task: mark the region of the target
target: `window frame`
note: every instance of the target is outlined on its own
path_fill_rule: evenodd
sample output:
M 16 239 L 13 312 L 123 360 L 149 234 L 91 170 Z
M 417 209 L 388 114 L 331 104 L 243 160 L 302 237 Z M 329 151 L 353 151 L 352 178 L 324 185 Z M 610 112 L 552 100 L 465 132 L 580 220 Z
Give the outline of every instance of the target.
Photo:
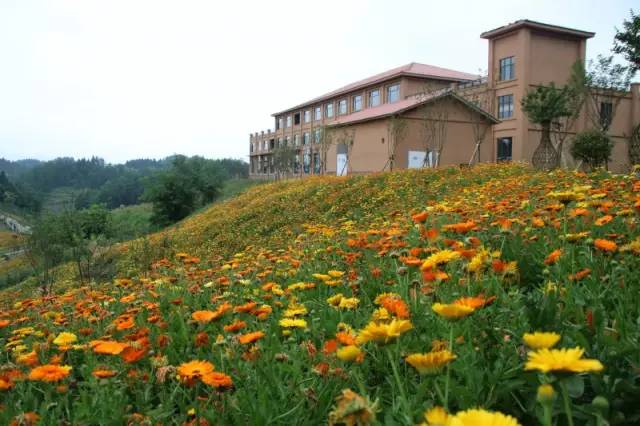
M 305 109 L 303 116 L 304 114 L 304 123 L 310 123 L 311 119 L 311 111 L 312 110 L 308 109 L 306 111 Z
M 334 116 L 334 103 L 332 102 L 325 104 L 325 117 L 328 118 L 333 118 Z
M 507 137 L 501 137 L 497 138 L 496 143 L 496 162 L 502 162 L 513 161 L 513 136 Z M 502 158 L 500 155 L 501 151 L 505 152 L 501 148 L 503 142 L 508 140 L 509 142 L 508 147 L 509 155 L 508 157 L 503 155 Z
M 346 98 L 342 98 L 344 99 L 340 99 L 337 103 L 338 107 L 337 108 L 337 115 L 344 115 L 348 114 L 348 103 Z M 342 105 L 344 105 L 344 110 L 342 109 Z
M 516 64 L 514 55 L 506 57 L 499 59 L 499 80 L 500 82 L 504 81 L 508 81 L 515 80 L 516 76 L 515 75 L 515 66 Z M 507 69 L 509 74 L 506 76 Z M 509 61 L 508 63 L 505 61 Z
M 507 119 L 513 118 L 515 106 L 515 99 L 513 94 L 502 95 L 497 97 L 497 104 L 498 108 L 497 113 L 497 118 L 502 120 Z M 506 102 L 508 98 L 511 102 Z M 506 107 L 509 106 L 509 108 Z
M 316 106 L 314 109 L 314 121 L 322 121 L 322 106 Z
M 386 86 L 386 91 L 387 103 L 394 103 L 399 101 L 400 99 L 400 83 L 396 83 Z M 397 88 L 397 97 L 394 101 L 390 100 L 390 89 L 392 89 L 393 88 Z
M 352 112 L 357 112 L 362 110 L 363 109 L 362 94 L 352 95 Z M 360 100 L 359 101 L 359 107 L 356 109 L 355 105 L 356 103 L 356 99 Z
M 288 128 L 292 127 L 292 116 L 290 113 L 286 118 L 286 128 Z
M 368 91 L 368 107 L 371 108 L 376 107 L 381 105 L 381 97 L 380 90 L 378 87 L 377 89 L 373 89 Z M 377 97 L 376 95 L 377 103 L 374 105 L 372 102 L 372 94 L 377 91 Z

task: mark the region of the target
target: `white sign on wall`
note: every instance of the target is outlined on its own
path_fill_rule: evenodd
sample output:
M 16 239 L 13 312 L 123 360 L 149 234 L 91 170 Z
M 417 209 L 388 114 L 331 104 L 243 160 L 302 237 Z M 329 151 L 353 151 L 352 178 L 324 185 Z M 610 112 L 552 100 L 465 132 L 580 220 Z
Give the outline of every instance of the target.
M 340 154 L 337 154 L 337 165 L 336 172 L 337 176 L 343 176 L 347 175 L 348 170 L 347 161 L 347 154 L 342 153 L 338 153 Z
M 426 152 L 424 151 L 408 151 L 408 168 L 420 168 L 424 167 L 425 163 Z

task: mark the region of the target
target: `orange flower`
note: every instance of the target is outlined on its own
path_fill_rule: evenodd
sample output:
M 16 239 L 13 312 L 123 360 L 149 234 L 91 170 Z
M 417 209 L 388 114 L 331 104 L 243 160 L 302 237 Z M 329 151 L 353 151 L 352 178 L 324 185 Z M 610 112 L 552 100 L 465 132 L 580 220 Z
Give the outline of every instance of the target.
M 12 323 L 8 320 L 4 319 L 5 320 L 0 320 L 0 328 L 2 328 L 6 327 Z
M 184 380 L 196 379 L 201 377 L 214 371 L 214 365 L 207 361 L 194 360 L 180 365 L 177 370 L 178 375 Z
M 323 346 L 322 352 L 326 355 L 333 353 L 337 350 L 338 345 L 338 341 L 335 339 L 331 339 L 327 341 L 326 341 L 324 345 Z
M 29 380 L 37 381 L 54 382 L 59 381 L 67 377 L 72 369 L 72 367 L 66 365 L 64 366 L 47 364 L 42 366 L 36 367 L 32 370 L 30 372 L 28 376 Z
M 406 304 L 403 300 L 398 297 L 384 297 L 381 301 L 381 305 L 390 313 L 401 319 L 405 319 L 409 318 L 410 314 L 409 310 Z
M 201 311 L 196 311 L 192 313 L 192 319 L 200 323 L 207 323 L 211 321 L 220 317 L 220 315 L 217 311 L 203 310 L 199 310 Z
M 223 328 L 225 332 L 236 332 L 240 330 L 245 327 L 246 327 L 246 322 L 238 320 L 237 320 L 231 324 L 224 326 Z
M 17 363 L 23 365 L 27 366 L 32 367 L 38 364 L 39 360 L 37 355 L 35 351 L 34 351 L 29 352 L 29 353 L 21 355 L 17 358 Z
M 90 346 L 94 352 L 100 354 L 115 355 L 119 354 L 130 345 L 122 343 L 115 341 L 95 340 L 90 342 Z
M 116 371 L 107 369 L 96 369 L 92 371 L 92 375 L 97 378 L 101 379 L 114 377 L 117 373 Z
M 412 215 L 412 220 L 416 223 L 421 223 L 425 222 L 428 216 L 428 213 L 425 211 L 422 212 L 414 215 Z
M 257 302 L 249 302 L 242 305 L 236 307 L 232 310 L 236 313 L 246 313 L 251 311 L 257 306 Z
M 355 345 L 356 341 L 356 336 L 350 334 L 346 332 L 339 332 L 336 334 L 336 338 L 341 344 L 346 346 Z
M 562 250 L 558 249 L 556 249 L 549 254 L 544 261 L 545 266 L 546 265 L 550 265 L 555 264 L 562 254 Z
M 134 317 L 131 315 L 123 315 L 115 320 L 114 322 L 116 325 L 116 329 L 119 330 L 123 330 L 130 329 L 134 327 L 135 327 Z
M 123 360 L 127 363 L 133 363 L 141 359 L 146 355 L 147 351 L 146 347 L 139 348 L 135 348 L 131 346 L 127 346 L 120 355 Z
M 590 275 L 592 269 L 588 268 L 582 269 L 584 270 L 579 271 L 574 274 L 569 275 L 569 279 L 572 281 L 579 281 Z
M 598 249 L 602 251 L 611 252 L 613 252 L 617 250 L 617 244 L 613 241 L 608 240 L 604 239 L 595 239 L 594 244 L 594 246 Z
M 487 298 L 481 295 L 473 297 L 464 297 L 457 299 L 453 303 L 455 304 L 469 307 L 475 309 L 486 306 L 494 301 L 497 298 L 494 296 Z
M 595 225 L 598 226 L 602 226 L 612 221 L 613 217 L 610 215 L 606 215 L 599 218 L 595 221 Z
M 445 225 L 441 228 L 446 231 L 453 231 L 457 233 L 466 233 L 470 231 L 476 227 L 476 223 L 473 221 L 467 221 L 465 222 L 446 225 Z
M 239 336 L 238 339 L 241 344 L 249 344 L 254 342 L 260 339 L 266 335 L 262 332 L 259 331 L 245 334 Z
M 214 371 L 203 375 L 201 379 L 203 383 L 213 387 L 220 388 L 228 388 L 233 386 L 233 383 L 231 377 L 225 374 L 218 372 Z

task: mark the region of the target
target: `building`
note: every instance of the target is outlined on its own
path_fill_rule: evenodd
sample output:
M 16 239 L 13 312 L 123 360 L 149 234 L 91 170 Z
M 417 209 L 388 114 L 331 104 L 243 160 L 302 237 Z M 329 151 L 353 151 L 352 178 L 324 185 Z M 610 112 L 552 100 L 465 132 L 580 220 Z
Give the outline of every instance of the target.
M 481 34 L 488 42 L 488 75 L 484 77 L 424 64 L 411 63 L 348 85 L 298 105 L 273 114 L 276 129 L 250 134 L 250 176 L 256 178 L 271 178 L 280 174 L 299 176 L 322 173 L 339 175 L 367 173 L 395 169 L 505 161 L 530 161 L 540 139 L 540 127 L 529 122 L 519 106 L 522 97 L 536 86 L 549 84 L 564 85 L 569 78 L 573 64 L 586 58 L 586 41 L 595 33 L 525 20 L 521 20 Z M 615 111 L 608 132 L 615 143 L 610 169 L 618 171 L 628 170 L 629 164 L 627 149 L 628 138 L 640 123 L 640 84 L 635 83 L 629 92 L 617 93 L 614 98 L 598 105 L 601 119 L 607 119 L 615 103 Z M 568 139 L 576 133 L 590 127 L 588 113 L 584 110 L 562 135 Z

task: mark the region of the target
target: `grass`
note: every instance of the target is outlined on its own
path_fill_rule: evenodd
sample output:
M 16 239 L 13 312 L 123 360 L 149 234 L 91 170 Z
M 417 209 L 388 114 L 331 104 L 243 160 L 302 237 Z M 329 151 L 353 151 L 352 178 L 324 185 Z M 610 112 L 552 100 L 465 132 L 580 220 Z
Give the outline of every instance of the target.
M 264 184 L 206 209 L 171 228 L 120 247 L 118 280 L 82 288 L 72 281 L 56 283 L 57 296 L 44 298 L 20 288 L 0 293 L 0 343 L 3 348 L 0 377 L 5 382 L 0 419 L 1 424 L 34 412 L 44 424 L 148 423 L 173 424 L 314 424 L 323 423 L 414 424 L 424 421 L 423 411 L 443 405 L 452 413 L 479 407 L 511 416 L 522 424 L 551 424 L 544 412 L 551 414 L 553 424 L 636 424 L 640 419 L 637 403 L 640 321 L 638 202 L 640 183 L 635 177 L 565 172 L 539 173 L 519 164 L 460 169 L 406 171 L 350 178 L 322 177 Z M 527 370 L 532 351 L 522 337 L 533 331 L 555 332 L 560 338 L 556 348 L 584 348 L 583 358 L 600 361 L 605 370 L 593 371 L 581 362 L 568 363 L 578 372 Z M 430 366 L 427 374 L 421 374 L 408 355 L 440 353 L 447 350 L 455 359 Z M 73 368 L 51 383 L 38 378 L 36 365 L 59 363 Z M 212 363 L 217 375 L 189 376 L 189 362 L 196 360 Z M 535 399 L 540 383 L 551 384 L 554 393 L 544 406 Z M 453 311 L 467 308 L 457 321 L 438 313 L 438 302 Z M 70 332 L 78 340 L 66 345 L 55 338 Z M 151 269 L 142 260 L 154 254 Z M 472 419 L 458 424 L 480 424 Z

